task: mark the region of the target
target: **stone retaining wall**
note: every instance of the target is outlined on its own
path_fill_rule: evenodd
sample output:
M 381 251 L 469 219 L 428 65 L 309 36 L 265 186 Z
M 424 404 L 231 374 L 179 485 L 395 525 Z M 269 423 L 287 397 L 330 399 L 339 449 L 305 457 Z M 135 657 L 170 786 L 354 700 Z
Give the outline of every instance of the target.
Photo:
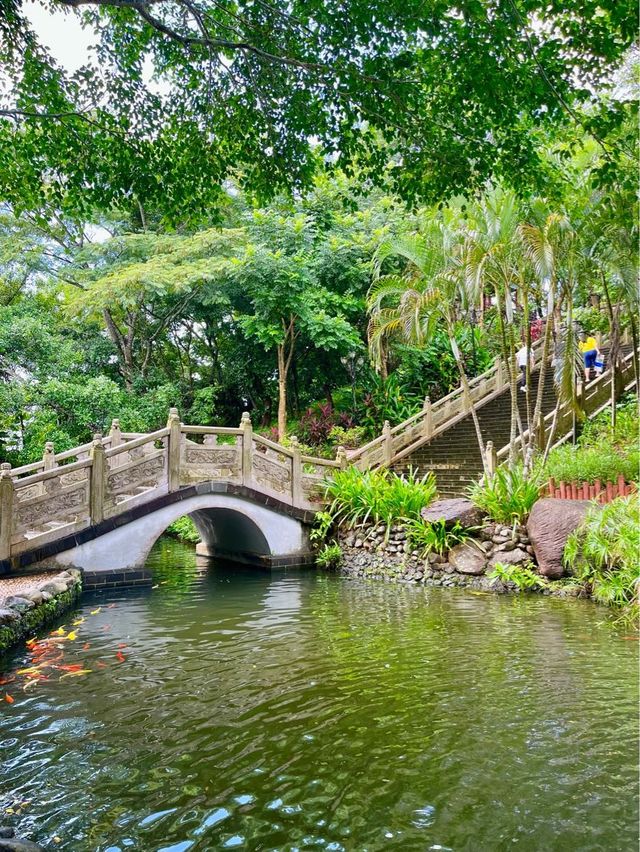
M 489 524 L 477 531 L 477 536 L 453 548 L 445 557 L 431 552 L 426 557 L 408 543 L 406 531 L 400 526 L 393 526 L 387 539 L 384 526 L 361 528 L 356 532 L 345 532 L 338 538 L 343 554 L 339 571 L 344 577 L 378 579 L 393 582 L 448 587 L 468 587 L 472 589 L 501 593 L 518 592 L 514 583 L 491 579 L 487 576 L 497 563 L 523 565 L 534 562 L 533 550 L 524 527 L 513 529 L 497 524 Z M 545 588 L 542 593 L 566 597 L 580 594 L 580 588 L 568 586 L 561 588 Z
M 25 637 L 53 621 L 74 604 L 79 597 L 82 589 L 81 573 L 73 568 L 38 580 L 31 585 L 20 590 L 18 594 L 12 594 L 0 601 L 0 654 Z

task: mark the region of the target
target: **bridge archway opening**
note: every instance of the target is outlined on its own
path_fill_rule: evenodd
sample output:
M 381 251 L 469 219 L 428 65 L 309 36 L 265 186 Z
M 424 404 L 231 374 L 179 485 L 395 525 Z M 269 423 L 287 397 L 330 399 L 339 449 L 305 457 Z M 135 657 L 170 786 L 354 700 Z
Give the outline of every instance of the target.
M 265 535 L 258 525 L 248 517 L 234 509 L 218 507 L 198 509 L 188 516 L 193 520 L 202 541 L 197 547 L 197 552 L 202 555 L 219 556 L 240 561 L 252 561 L 273 555 Z

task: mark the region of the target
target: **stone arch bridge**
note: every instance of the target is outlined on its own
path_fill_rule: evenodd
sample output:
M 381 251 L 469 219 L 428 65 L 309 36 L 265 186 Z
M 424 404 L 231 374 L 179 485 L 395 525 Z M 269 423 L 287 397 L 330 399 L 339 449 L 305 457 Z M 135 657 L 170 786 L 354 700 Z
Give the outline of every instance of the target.
M 342 450 L 335 461 L 304 456 L 294 438 L 287 448 L 254 433 L 249 415 L 244 413 L 239 428 L 188 426 L 181 423 L 176 409 L 171 409 L 166 427 L 150 434 L 123 433 L 115 420 L 108 436 L 95 436 L 93 442 L 56 455 L 48 443 L 42 460 L 13 470 L 5 464 L 0 472 L 0 573 L 37 569 L 48 566 L 80 568 L 84 573 L 85 587 L 144 583 L 150 580 L 143 567 L 153 544 L 173 521 L 184 515 L 191 515 L 201 535 L 200 553 L 268 567 L 278 567 L 311 561 L 307 530 L 322 501 L 321 482 L 336 468 L 347 464 Z

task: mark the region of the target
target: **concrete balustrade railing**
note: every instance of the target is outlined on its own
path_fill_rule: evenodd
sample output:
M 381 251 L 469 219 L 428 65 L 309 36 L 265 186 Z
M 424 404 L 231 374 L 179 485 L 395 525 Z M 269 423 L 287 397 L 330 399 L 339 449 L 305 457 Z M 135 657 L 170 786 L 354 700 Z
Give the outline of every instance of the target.
M 381 435 L 349 454 L 349 461 L 361 469 L 386 466 L 409 455 L 424 443 L 438 436 L 468 414 L 472 404 L 476 406 L 502 393 L 509 384 L 510 366 L 497 358 L 492 367 L 480 375 L 469 381 L 469 397 L 467 398 L 462 387 L 457 388 L 444 397 L 433 403 L 427 397 L 420 411 L 393 427 L 386 420 Z M 542 341 L 538 340 L 531 346 L 535 360 L 539 359 Z
M 118 421 L 114 420 L 108 436 L 96 435 L 90 443 L 56 454 L 52 443 L 46 445 L 42 460 L 13 469 L 7 463 L 0 466 L 0 561 L 112 518 L 161 495 L 198 482 L 213 481 L 243 485 L 301 510 L 317 510 L 322 502 L 322 482 L 334 470 L 347 465 L 346 452 L 340 448 L 334 461 L 304 455 L 295 437 L 287 448 L 254 433 L 249 415 L 244 413 L 239 428 L 186 425 L 181 423 L 177 409 L 171 409 L 166 427 L 148 434 L 122 432 Z
M 552 447 L 558 446 L 571 438 L 575 427 L 575 415 L 572 407 L 567 401 L 555 411 L 551 411 L 543 418 L 538 437 L 540 447 L 545 447 L 553 427 L 554 433 Z M 577 390 L 580 406 L 587 416 L 592 417 L 604 410 L 611 402 L 611 372 L 606 372 L 585 385 L 582 381 L 577 381 Z M 626 390 L 630 389 L 635 385 L 634 354 L 633 349 L 622 358 L 619 373 L 620 387 Z M 496 464 L 501 464 L 509 457 L 510 445 L 505 445 L 495 453 Z M 519 435 L 516 440 L 516 452 L 522 453 L 522 441 Z M 524 435 L 525 442 L 529 436 L 529 430 L 525 430 Z

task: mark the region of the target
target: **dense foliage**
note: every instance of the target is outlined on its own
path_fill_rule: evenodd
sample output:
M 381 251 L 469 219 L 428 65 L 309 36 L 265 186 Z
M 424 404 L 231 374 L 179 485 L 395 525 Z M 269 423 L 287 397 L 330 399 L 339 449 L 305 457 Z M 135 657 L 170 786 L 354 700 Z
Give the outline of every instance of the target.
M 327 513 L 334 523 L 350 528 L 383 523 L 388 534 L 392 525 L 408 520 L 419 518 L 422 508 L 428 505 L 436 496 L 436 483 L 432 472 L 420 477 L 411 471 L 406 475 L 400 475 L 385 469 L 361 471 L 354 467 L 338 470 L 325 486 L 326 497 L 329 502 Z
M 438 201 L 453 191 L 466 192 L 496 175 L 531 191 L 554 184 L 540 149 L 548 132 L 563 127 L 589 134 L 604 151 L 600 180 L 614 183 L 619 160 L 628 155 L 627 110 L 596 101 L 592 92 L 607 82 L 637 35 L 637 6 L 629 0 L 577 0 L 571 3 L 536 0 L 502 0 L 494 4 L 389 0 L 226 2 L 207 0 L 37 0 L 47 11 L 64 10 L 82 24 L 94 45 L 81 68 L 69 73 L 37 37 L 22 0 L 5 0 L 0 9 L 0 59 L 8 83 L 0 100 L 0 194 L 18 210 L 39 210 L 50 206 L 85 222 L 96 208 L 129 207 L 143 223 L 156 217 L 168 224 L 201 221 L 224 203 L 224 181 L 232 176 L 260 197 L 307 184 L 325 158 L 359 170 L 363 180 L 394 186 L 405 197 Z
M 628 619 L 637 619 L 639 611 L 640 571 L 639 549 L 640 505 L 637 495 L 625 498 L 620 498 L 603 507 L 594 506 L 581 525 L 570 537 L 565 547 L 564 562 L 576 577 L 589 585 L 594 598 L 599 602 L 621 608 Z
M 633 396 L 617 406 L 615 427 L 611 426 L 611 409 L 607 409 L 587 424 L 576 446 L 563 445 L 552 450 L 545 466 L 545 475 L 559 481 L 571 482 L 576 481 L 594 483 L 597 479 L 604 483 L 609 480 L 615 481 L 620 474 L 629 482 L 640 480 L 640 419 L 638 415 L 638 398 Z

